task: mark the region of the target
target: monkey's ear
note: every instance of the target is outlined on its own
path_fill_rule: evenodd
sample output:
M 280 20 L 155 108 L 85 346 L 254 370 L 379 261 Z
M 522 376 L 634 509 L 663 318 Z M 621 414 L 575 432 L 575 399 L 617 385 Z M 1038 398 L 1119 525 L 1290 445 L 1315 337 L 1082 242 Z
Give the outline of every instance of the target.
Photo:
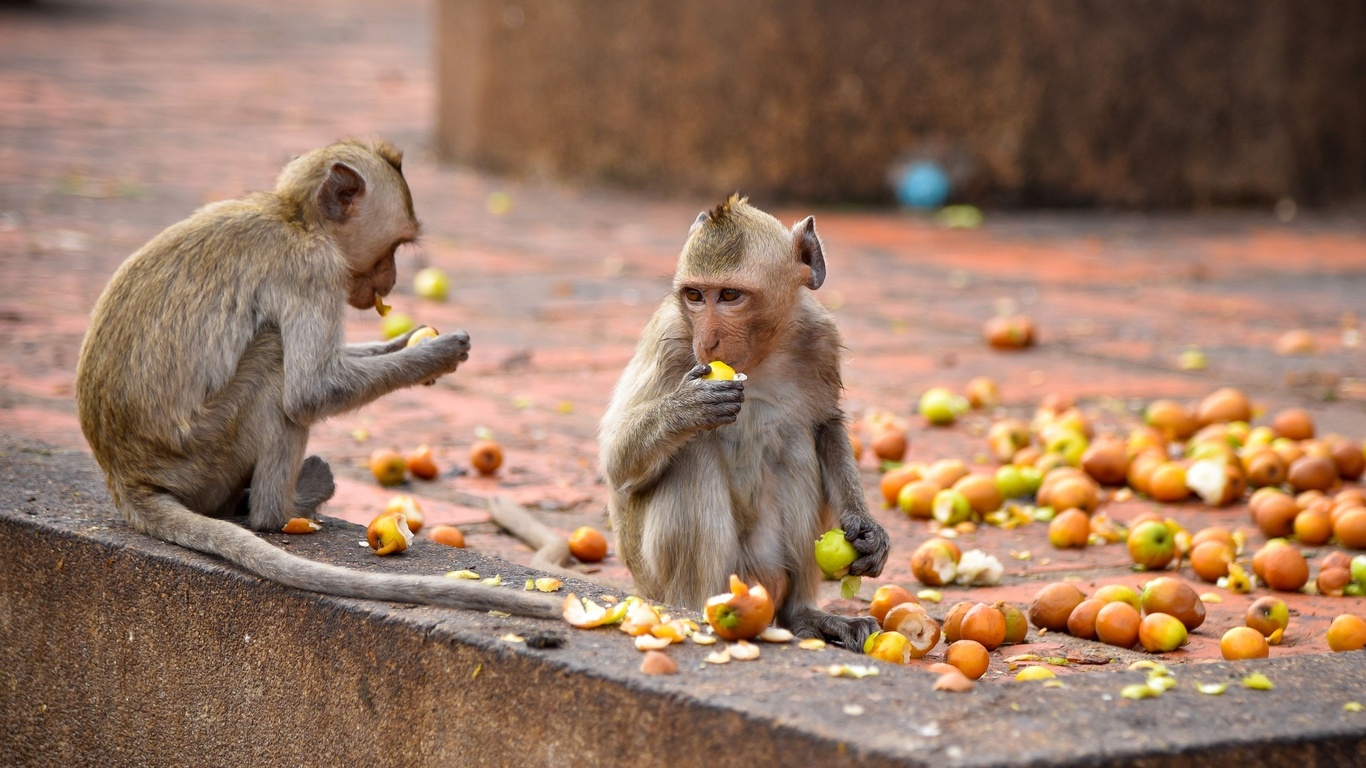
M 698 216 L 690 227 L 689 234 L 691 234 L 704 224 L 708 220 L 709 216 L 708 211 L 701 211 Z
M 816 290 L 822 285 L 826 275 L 826 268 L 822 245 L 816 233 L 814 223 L 814 217 L 808 216 L 793 227 L 793 234 L 797 253 L 802 263 L 811 269 L 811 273 L 806 286 L 812 290 Z
M 339 223 L 345 222 L 355 214 L 355 201 L 364 195 L 366 187 L 364 179 L 353 169 L 343 162 L 337 162 L 332 165 L 318 193 L 318 205 L 323 214 L 328 220 Z

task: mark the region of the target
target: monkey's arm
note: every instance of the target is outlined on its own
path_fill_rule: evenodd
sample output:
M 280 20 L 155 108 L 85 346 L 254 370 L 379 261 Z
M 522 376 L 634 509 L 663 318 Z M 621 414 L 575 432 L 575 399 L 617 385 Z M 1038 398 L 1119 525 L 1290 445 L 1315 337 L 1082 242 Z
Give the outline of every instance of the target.
M 408 341 L 412 334 L 424 327 L 419 325 L 392 339 L 380 341 L 363 342 L 347 344 L 345 350 L 347 354 L 357 357 L 364 357 L 387 354 L 405 349 Z
M 861 557 L 850 566 L 850 573 L 857 576 L 879 576 L 889 554 L 889 538 L 884 529 L 873 519 L 868 507 L 846 426 L 842 416 L 835 416 L 818 427 L 817 440 L 823 487 L 829 505 L 837 512 L 840 526 Z
M 360 356 L 349 354 L 346 345 L 341 343 L 341 307 L 337 306 L 326 322 L 320 321 L 320 314 L 289 313 L 290 302 L 285 300 L 278 314 L 284 349 L 284 382 L 283 405 L 286 415 L 295 423 L 309 425 L 335 414 L 362 406 L 393 390 L 423 383 L 455 370 L 468 357 L 469 337 L 462 331 L 443 334 L 418 345 L 387 354 Z
M 662 396 L 625 405 L 617 412 L 604 432 L 602 464 L 604 474 L 611 485 L 620 492 L 630 493 L 652 485 L 667 468 L 677 451 L 699 431 L 733 423 L 737 420 L 743 398 L 743 381 L 717 381 L 702 379 L 711 369 L 702 363 L 689 370 L 677 387 Z M 633 377 L 628 369 L 627 382 Z

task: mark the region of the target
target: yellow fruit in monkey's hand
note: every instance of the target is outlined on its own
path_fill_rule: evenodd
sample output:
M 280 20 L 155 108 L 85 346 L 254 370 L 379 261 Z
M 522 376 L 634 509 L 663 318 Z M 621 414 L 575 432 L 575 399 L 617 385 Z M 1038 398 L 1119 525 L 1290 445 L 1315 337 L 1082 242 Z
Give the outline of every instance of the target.
M 409 337 L 406 343 L 406 347 L 412 347 L 421 342 L 439 336 L 438 332 L 433 328 L 429 326 L 423 326 L 412 333 Z
M 849 572 L 849 568 L 858 558 L 858 552 L 846 538 L 844 530 L 836 528 L 826 532 L 815 542 L 814 551 L 817 564 L 826 578 L 833 579 L 843 578 Z
M 723 380 L 727 381 L 736 379 L 736 372 L 732 367 L 721 361 L 714 361 L 709 364 L 710 372 L 702 378 L 709 380 Z

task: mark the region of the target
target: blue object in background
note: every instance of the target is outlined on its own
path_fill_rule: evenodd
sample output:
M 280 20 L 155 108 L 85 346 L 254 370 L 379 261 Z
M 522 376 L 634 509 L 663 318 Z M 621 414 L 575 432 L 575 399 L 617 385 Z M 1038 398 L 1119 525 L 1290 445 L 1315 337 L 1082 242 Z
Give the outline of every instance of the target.
M 901 205 L 914 208 L 931 209 L 941 207 L 950 193 L 950 182 L 946 174 L 937 164 L 927 161 L 916 161 L 905 166 L 896 174 L 894 186 L 896 198 Z

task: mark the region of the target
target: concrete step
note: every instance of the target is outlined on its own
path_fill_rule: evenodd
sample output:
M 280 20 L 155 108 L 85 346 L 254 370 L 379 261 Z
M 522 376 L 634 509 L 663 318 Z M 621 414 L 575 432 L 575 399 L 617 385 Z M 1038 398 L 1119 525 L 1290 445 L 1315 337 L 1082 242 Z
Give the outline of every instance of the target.
M 1178 686 L 1160 698 L 1129 702 L 1117 694 L 1141 672 L 1074 675 L 1060 689 L 1015 682 L 980 684 L 967 695 L 932 692 L 932 674 L 876 663 L 879 675 L 861 680 L 832 678 L 826 667 L 866 660 L 840 649 L 765 645 L 760 660 L 715 666 L 702 662 L 709 649 L 688 642 L 668 649 L 681 668 L 676 676 L 648 677 L 639 672 L 641 653 L 616 629 L 576 630 L 562 623 L 324 596 L 273 585 L 216 560 L 147 538 L 129 529 L 117 515 L 89 456 L 0 436 L 0 677 L 0 766 L 271 766 L 627 765 L 1108 766 L 1345 766 L 1366 764 L 1366 714 L 1344 710 L 1346 701 L 1366 701 L 1366 657 L 1361 653 L 1297 656 L 1255 664 L 1277 686 L 1270 692 L 1246 690 L 1238 682 L 1251 667 L 1219 663 L 1182 666 Z M 380 559 L 358 546 L 360 527 L 329 519 L 323 532 L 305 537 L 267 537 L 303 555 L 354 568 L 439 574 L 459 567 L 502 576 L 507 589 L 518 589 L 531 572 L 510 563 L 420 541 L 403 556 Z M 1230 682 L 1222 697 L 1196 693 L 1196 681 Z M 597 594 L 602 589 L 572 579 L 564 589 Z M 554 648 L 508 641 L 509 634 L 538 639 Z

